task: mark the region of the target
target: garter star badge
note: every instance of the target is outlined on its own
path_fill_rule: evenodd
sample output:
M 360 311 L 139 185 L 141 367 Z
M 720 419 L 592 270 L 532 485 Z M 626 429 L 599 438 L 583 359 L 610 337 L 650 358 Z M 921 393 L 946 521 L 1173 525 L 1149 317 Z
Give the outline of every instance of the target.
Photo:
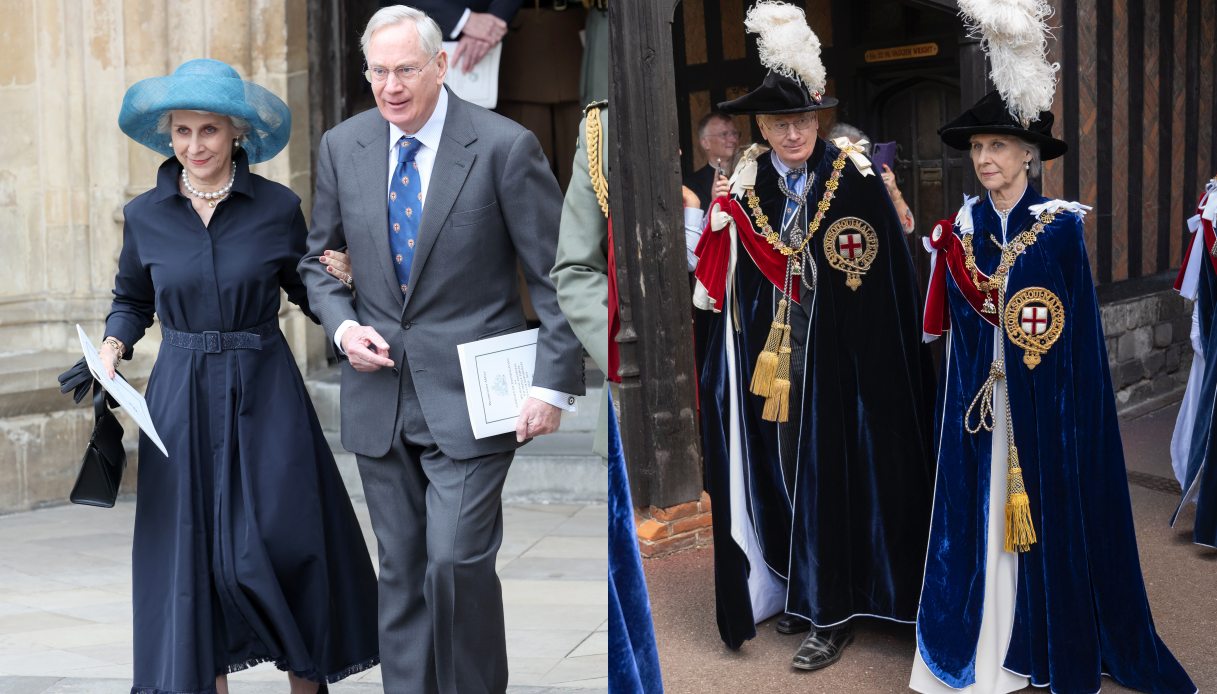
M 845 217 L 832 224 L 824 235 L 824 250 L 826 259 L 831 267 L 847 274 L 846 285 L 852 290 L 856 290 L 862 285 L 862 277 L 868 271 L 877 255 L 879 246 L 877 234 L 871 224 L 857 217 Z
M 1006 304 L 1005 317 L 1005 330 L 1011 342 L 1024 350 L 1023 362 L 1030 369 L 1034 369 L 1040 362 L 1042 357 L 1062 334 L 1065 321 L 1065 310 L 1059 298 L 1049 290 L 1038 287 L 1028 287 L 1016 293 Z

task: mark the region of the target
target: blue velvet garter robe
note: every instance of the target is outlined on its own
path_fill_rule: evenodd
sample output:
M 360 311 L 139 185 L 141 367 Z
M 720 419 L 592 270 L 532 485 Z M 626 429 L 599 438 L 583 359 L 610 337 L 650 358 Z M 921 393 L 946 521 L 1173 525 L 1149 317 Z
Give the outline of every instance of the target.
M 634 523 L 634 515 L 625 460 L 617 421 L 610 398 L 608 402 L 609 432 L 609 660 L 609 690 L 615 694 L 662 694 L 663 688 L 647 588 L 641 564 Z
M 1211 252 L 1217 242 L 1214 227 L 1217 222 L 1217 178 L 1208 182 L 1195 215 L 1188 220 L 1192 236 L 1175 288 L 1185 297 L 1194 301 L 1191 339 L 1194 355 L 1188 382 L 1171 443 L 1172 466 L 1183 491 L 1180 503 L 1170 522 L 1174 526 L 1185 506 L 1194 502 L 1196 509 L 1192 540 L 1199 545 L 1217 548 L 1217 462 L 1217 429 L 1214 419 L 1217 414 L 1214 404 L 1217 399 L 1217 359 L 1211 358 L 1217 348 L 1217 258 Z
M 124 238 L 106 332 L 132 347 L 158 315 L 165 333 L 145 394 L 153 421 L 168 450 L 168 458 L 141 434 L 133 555 L 134 694 L 214 694 L 215 677 L 266 661 L 315 682 L 334 682 L 378 663 L 376 580 L 360 527 L 291 351 L 278 325 L 281 289 L 308 315 L 307 293 L 295 269 L 304 252 L 307 232 L 298 199 L 289 189 L 251 173 L 241 149 L 231 195 L 217 205 L 207 227 L 177 188 L 182 166 L 171 157 L 159 169 L 156 187 L 132 200 L 125 208 Z M 219 333 L 249 333 L 243 348 L 225 349 Z M 171 331 L 211 334 L 192 349 L 188 340 L 173 340 Z
M 1046 200 L 1030 187 L 1004 221 L 988 199 L 971 198 L 935 240 L 934 271 L 926 308 L 927 334 L 949 326 L 936 413 L 937 474 L 931 529 L 917 624 L 917 650 L 913 681 L 917 684 L 919 668 L 926 668 L 937 684 L 979 692 L 1010 691 L 1028 681 L 1058 694 L 1091 694 L 1099 690 L 1103 673 L 1132 689 L 1148 692 L 1190 694 L 1197 689 L 1156 633 L 1140 569 L 1122 449 L 1100 318 L 1083 236 L 1084 205 Z M 1005 521 L 1002 512 L 989 507 L 1006 503 L 1005 470 L 994 468 L 994 457 L 1007 455 L 1004 398 L 994 397 L 994 433 L 965 431 L 965 414 L 988 378 L 998 344 L 1005 349 L 1005 378 L 997 382 L 1008 392 L 1009 412 L 1037 541 L 1021 554 L 1004 553 L 1001 532 L 990 532 L 992 523 Z M 970 235 L 977 269 L 987 276 L 996 271 L 1002 253 L 999 244 L 1030 228 L 1045 210 L 1056 215 L 1017 260 L 1006 279 L 1005 301 L 1018 307 L 1021 290 L 1039 287 L 1060 302 L 1042 298 L 1016 311 L 1014 325 L 1002 332 L 985 317 L 973 283 L 959 258 L 964 238 Z M 1037 347 L 1025 349 L 1010 338 L 1010 329 L 1037 335 L 1054 325 L 1061 332 L 1032 369 L 1025 360 Z M 992 571 L 1004 556 L 1009 574 Z M 990 590 L 1008 578 L 1008 591 Z M 955 245 L 954 268 L 945 250 Z M 990 633 L 988 649 L 979 648 Z M 930 324 L 940 314 L 942 326 Z M 980 662 L 985 654 L 996 662 Z
M 706 310 L 706 342 L 699 386 L 706 488 L 713 504 L 714 567 L 717 622 L 722 640 L 733 650 L 756 634 L 755 624 L 783 612 L 801 615 L 821 627 L 831 627 L 860 616 L 913 622 L 927 536 L 933 473 L 930 452 L 933 383 L 928 353 L 920 342 L 918 290 L 911 260 L 897 216 L 878 175 L 864 175 L 857 161 L 847 158 L 829 209 L 809 245 L 818 280 L 813 283 L 807 268 L 791 298 L 791 381 L 788 421 L 782 424 L 762 418 L 765 398 L 752 393 L 749 386 L 784 290 L 778 286 L 787 260 L 767 245 L 743 194 L 714 201 L 699 247 L 697 305 Z M 767 151 L 756 157 L 753 186 L 760 208 L 774 226 L 780 225 L 788 201 L 779 186 L 779 161 Z M 805 200 L 812 216 L 824 194 L 841 149 L 820 139 L 806 165 L 812 183 Z M 849 287 L 847 273 L 828 263 L 826 244 L 843 253 L 860 243 L 875 254 L 857 289 Z M 808 229 L 811 219 L 806 214 L 780 231 L 785 239 L 793 228 Z M 718 224 L 725 210 L 734 210 L 731 224 Z M 725 295 L 711 299 L 714 281 Z M 740 168 L 733 181 L 753 176 Z

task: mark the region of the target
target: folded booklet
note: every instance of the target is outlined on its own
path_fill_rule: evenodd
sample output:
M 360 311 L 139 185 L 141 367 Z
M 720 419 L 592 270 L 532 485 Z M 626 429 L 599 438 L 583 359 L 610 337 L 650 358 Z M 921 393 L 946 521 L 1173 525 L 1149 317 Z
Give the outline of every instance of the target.
M 462 344 L 457 347 L 462 373 L 468 411 L 475 438 L 479 439 L 515 431 L 517 418 L 523 401 L 528 397 L 534 374 L 538 329 L 532 329 Z

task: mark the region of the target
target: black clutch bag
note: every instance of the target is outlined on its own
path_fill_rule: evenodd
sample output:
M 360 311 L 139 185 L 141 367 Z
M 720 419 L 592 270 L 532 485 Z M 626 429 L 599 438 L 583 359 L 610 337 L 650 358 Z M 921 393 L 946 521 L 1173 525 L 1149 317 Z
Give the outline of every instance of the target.
M 123 428 L 110 409 L 109 397 L 99 383 L 93 379 L 82 361 L 60 377 L 61 392 L 74 391 L 74 397 L 77 402 L 81 401 L 92 384 L 95 425 L 83 457 L 80 472 L 68 498 L 72 503 L 111 508 L 116 500 L 126 460 L 126 454 L 122 442 Z

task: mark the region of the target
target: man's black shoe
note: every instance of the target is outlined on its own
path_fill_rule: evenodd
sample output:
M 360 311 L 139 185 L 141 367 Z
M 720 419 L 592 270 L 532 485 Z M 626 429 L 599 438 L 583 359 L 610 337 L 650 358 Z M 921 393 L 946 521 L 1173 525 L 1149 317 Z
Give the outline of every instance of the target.
M 785 634 L 797 634 L 807 632 L 811 627 L 810 621 L 799 616 L 787 613 L 785 613 L 776 621 L 775 628 L 778 633 Z
M 816 670 L 829 666 L 839 660 L 845 647 L 853 640 L 852 628 L 846 625 L 830 630 L 814 630 L 804 640 L 792 660 L 792 665 L 796 668 L 804 670 Z

